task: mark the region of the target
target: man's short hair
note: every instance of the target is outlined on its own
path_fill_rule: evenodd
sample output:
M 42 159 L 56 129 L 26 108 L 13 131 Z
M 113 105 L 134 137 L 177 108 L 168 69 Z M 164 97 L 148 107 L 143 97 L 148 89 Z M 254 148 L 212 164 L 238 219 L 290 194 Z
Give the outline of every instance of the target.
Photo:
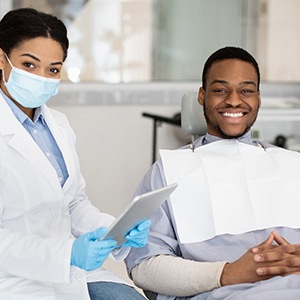
M 204 89 L 206 88 L 206 84 L 208 73 L 210 69 L 215 62 L 224 60 L 229 59 L 235 59 L 243 61 L 252 64 L 256 71 L 258 79 L 258 89 L 259 91 L 260 79 L 260 73 L 258 64 L 254 57 L 244 49 L 237 47 L 228 46 L 220 49 L 213 53 L 207 60 L 204 65 L 202 76 L 202 85 Z

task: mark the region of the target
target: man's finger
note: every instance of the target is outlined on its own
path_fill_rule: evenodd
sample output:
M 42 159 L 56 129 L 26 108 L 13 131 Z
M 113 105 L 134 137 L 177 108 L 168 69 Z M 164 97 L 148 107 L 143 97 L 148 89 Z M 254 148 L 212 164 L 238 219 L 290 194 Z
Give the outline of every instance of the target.
M 272 232 L 272 233 L 274 237 L 274 240 L 280 245 L 286 245 L 290 244 L 286 239 L 281 236 L 275 231 Z
M 256 253 L 267 247 L 268 247 L 272 246 L 273 240 L 274 242 L 274 237 L 273 233 L 271 233 L 266 240 L 261 243 L 255 247 L 254 247 L 250 250 L 254 253 Z

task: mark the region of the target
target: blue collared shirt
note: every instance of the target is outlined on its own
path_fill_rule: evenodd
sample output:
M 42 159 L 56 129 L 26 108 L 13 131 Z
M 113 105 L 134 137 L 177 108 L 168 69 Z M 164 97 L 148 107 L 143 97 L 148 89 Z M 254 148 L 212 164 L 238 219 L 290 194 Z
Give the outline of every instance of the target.
M 27 131 L 43 152 L 50 162 L 55 169 L 61 186 L 63 186 L 66 181 L 68 177 L 67 169 L 61 152 L 46 122 L 41 112 L 40 107 L 36 108 L 33 120 L 32 120 L 20 109 L 5 95 L 0 88 L 0 92 L 18 120 L 23 126 Z

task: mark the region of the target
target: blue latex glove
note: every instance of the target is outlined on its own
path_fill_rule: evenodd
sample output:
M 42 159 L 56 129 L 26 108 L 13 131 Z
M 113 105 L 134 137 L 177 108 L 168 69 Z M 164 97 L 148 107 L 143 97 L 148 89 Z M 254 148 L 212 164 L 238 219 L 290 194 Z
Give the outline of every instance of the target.
M 148 240 L 149 231 L 150 231 L 151 222 L 150 220 L 146 220 L 146 221 L 140 223 L 127 234 L 126 237 L 127 242 L 126 242 L 120 246 L 123 247 L 129 247 L 138 248 L 143 247 L 147 244 Z
M 107 231 L 107 227 L 101 227 L 91 232 L 87 233 L 80 237 L 75 240 L 73 244 L 71 256 L 71 264 L 85 270 L 89 271 L 94 270 L 100 267 L 106 259 L 111 251 L 117 246 L 117 242 L 113 240 L 107 240 L 99 241 L 98 239 L 102 237 L 105 232 Z

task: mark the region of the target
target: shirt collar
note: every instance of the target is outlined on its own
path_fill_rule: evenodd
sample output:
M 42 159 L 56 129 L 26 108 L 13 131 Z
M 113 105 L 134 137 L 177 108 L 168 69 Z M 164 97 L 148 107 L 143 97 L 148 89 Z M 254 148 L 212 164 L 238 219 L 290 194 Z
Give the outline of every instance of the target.
M 236 138 L 237 141 L 251 145 L 255 144 L 252 139 L 251 132 L 252 131 L 249 131 L 242 136 L 238 138 Z M 203 145 L 213 142 L 217 141 L 222 140 L 222 138 L 215 136 L 212 135 L 207 133 L 204 137 L 203 140 Z
M 32 122 L 26 114 L 6 95 L 5 94 L 2 90 L 1 88 L 0 91 L 0 92 L 3 97 L 14 114 L 15 116 L 22 125 L 27 119 L 31 121 Z M 33 121 L 33 123 L 37 122 L 40 119 L 43 125 L 45 125 L 45 121 L 43 116 L 42 113 L 41 107 L 39 107 L 35 109 L 35 111 Z

